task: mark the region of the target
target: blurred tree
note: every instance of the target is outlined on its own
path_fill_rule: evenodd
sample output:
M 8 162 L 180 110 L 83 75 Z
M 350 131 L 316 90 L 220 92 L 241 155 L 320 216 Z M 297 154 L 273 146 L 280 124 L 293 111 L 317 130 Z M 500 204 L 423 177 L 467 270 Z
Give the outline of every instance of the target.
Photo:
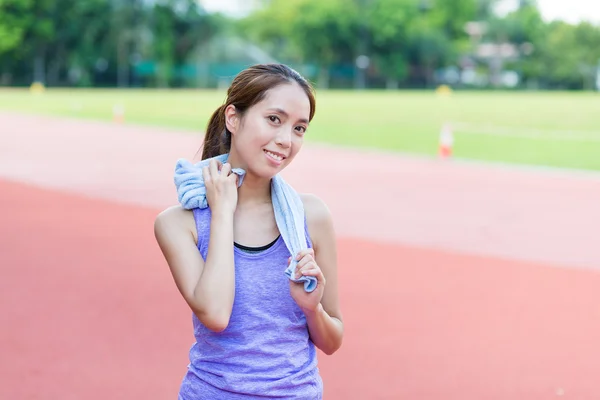
M 218 24 L 222 17 L 205 13 L 195 0 L 160 0 L 150 3 L 145 0 L 89 0 L 77 2 L 69 0 L 0 0 L 0 50 L 0 72 L 4 71 L 6 75 L 18 75 L 18 81 L 30 82 L 35 80 L 52 85 L 67 84 L 84 86 L 109 82 L 125 87 L 132 85 L 132 68 L 142 60 L 154 58 L 157 63 L 161 87 L 180 83 L 172 74 L 175 65 L 185 63 L 192 50 L 208 39 L 224 25 Z
M 476 11 L 475 20 L 479 21 L 486 20 L 492 16 L 494 12 L 494 8 L 496 7 L 500 0 L 477 0 L 476 5 Z
M 410 40 L 415 38 L 410 36 L 411 25 L 419 16 L 419 0 L 376 0 L 372 3 L 366 18 L 368 22 L 368 28 L 371 33 L 371 54 L 376 68 L 387 78 L 387 88 L 398 88 L 398 82 L 403 80 L 409 75 L 410 49 L 411 45 Z
M 58 14 L 58 3 L 51 0 L 38 0 L 33 2 L 28 14 L 32 16 L 27 27 L 22 49 L 25 52 L 31 52 L 33 64 L 33 81 L 46 83 L 46 60 L 48 48 L 51 42 L 55 39 L 56 33 L 56 26 Z
M 329 87 L 329 68 L 336 63 L 353 63 L 357 53 L 357 40 L 360 28 L 360 17 L 357 2 L 341 0 L 273 0 L 267 3 L 266 7 L 252 15 L 243 22 L 243 26 L 254 37 L 264 41 L 274 41 L 277 49 L 289 46 L 286 56 L 295 55 L 299 61 L 314 63 L 319 67 L 318 87 Z
M 28 27 L 32 18 L 28 11 L 32 8 L 32 0 L 0 0 L 0 84 L 8 84 L 12 79 L 14 72 L 18 70 L 19 60 L 17 56 L 18 50 L 22 45 Z
M 29 22 L 28 11 L 31 9 L 33 0 L 0 0 L 0 55 L 19 46 L 23 40 L 26 28 Z
M 169 86 L 172 69 L 175 63 L 175 51 L 177 38 L 175 28 L 177 16 L 169 2 L 157 3 L 154 7 L 152 18 L 153 34 L 154 39 L 153 48 L 153 54 L 157 64 L 156 74 L 157 84 L 160 88 Z
M 600 26 L 595 26 L 586 21 L 576 25 L 574 34 L 579 56 L 579 70 L 582 82 L 583 89 L 594 90 L 597 70 L 597 68 L 600 63 Z
M 574 27 L 564 22 L 550 23 L 548 34 L 545 39 L 545 43 L 540 49 L 540 57 L 545 65 L 545 75 L 550 84 L 556 84 L 563 89 L 573 87 L 578 73 L 578 67 L 580 55 L 577 46 Z
M 409 25 L 408 39 L 410 44 L 409 55 L 409 62 L 413 68 L 412 77 L 414 81 L 421 82 L 426 86 L 432 86 L 435 69 L 449 64 L 452 60 L 451 58 L 454 53 L 452 40 L 446 35 L 442 29 L 436 29 L 432 21 L 427 18 L 421 18 L 414 21 Z
M 36 81 L 53 84 L 58 84 L 69 71 L 72 64 L 86 63 L 91 66 L 95 60 L 89 55 L 102 40 L 107 30 L 104 22 L 93 17 L 105 15 L 109 8 L 106 2 L 102 0 L 91 0 L 84 2 L 74 2 L 67 0 L 41 1 L 22 1 L 17 12 L 14 7 L 11 14 L 1 14 L 5 16 L 19 16 L 21 22 L 19 26 L 21 37 L 19 45 L 0 56 L 0 65 L 8 65 L 12 70 L 14 75 L 20 74 L 22 78 L 28 76 L 27 82 Z
M 108 15 L 111 11 L 110 4 L 103 0 L 88 0 L 74 3 L 68 0 L 55 0 L 56 9 L 53 10 L 52 18 L 55 33 L 46 44 L 47 51 L 45 55 L 46 77 L 48 85 L 57 85 L 69 80 L 72 84 L 89 85 L 93 82 L 93 72 L 101 56 L 100 50 L 105 37 L 109 35 L 109 28 L 103 19 L 96 18 L 100 15 Z
M 454 41 L 466 38 L 465 27 L 466 23 L 477 19 L 481 5 L 479 0 L 420 0 L 427 6 L 424 10 L 424 15 L 431 20 L 432 25 L 443 30 L 449 39 Z
M 359 55 L 357 49 L 360 27 L 360 18 L 359 11 L 356 3 L 343 0 L 303 0 L 298 2 L 297 13 L 292 23 L 292 40 L 300 50 L 305 60 L 317 64 L 320 70 L 318 83 L 321 88 L 329 87 L 329 67 L 336 63 L 354 63 L 355 58 Z
M 413 78 L 422 82 L 427 86 L 431 86 L 433 81 L 434 73 L 436 69 L 456 63 L 460 55 L 467 51 L 469 44 L 469 38 L 465 30 L 467 23 L 476 20 L 482 11 L 482 5 L 479 0 L 420 0 L 420 6 L 421 12 L 420 17 L 412 20 L 408 27 L 408 35 L 410 46 L 410 63 L 413 67 L 414 73 Z M 491 6 L 492 2 L 486 2 L 487 6 Z
M 193 50 L 207 42 L 218 33 L 224 30 L 227 25 L 221 16 L 217 14 L 212 15 L 205 13 L 196 0 L 164 0 L 155 4 L 152 12 L 153 44 L 152 54 L 158 65 L 158 86 L 182 86 L 185 81 L 174 76 L 172 71 L 175 66 L 184 64 Z
M 561 21 L 556 21 L 549 24 L 545 40 L 541 43 L 536 55 L 543 67 L 540 74 L 548 86 L 563 89 L 594 89 L 595 69 L 600 58 L 600 27 L 584 22 L 575 26 Z
M 297 61 L 303 61 L 303 55 L 301 51 L 291 39 L 293 29 L 292 24 L 299 5 L 299 0 L 263 0 L 263 6 L 256 11 L 240 21 L 237 25 L 237 31 L 239 35 L 246 37 L 261 44 L 267 52 L 277 54 L 279 58 Z
M 508 13 L 505 17 L 491 16 L 488 20 L 488 27 L 485 38 L 496 45 L 507 44 L 515 46 L 517 60 L 512 62 L 521 73 L 523 80 L 533 82 L 542 72 L 544 66 L 540 58 L 536 56 L 539 49 L 544 46 L 546 38 L 546 26 L 535 3 L 531 1 L 521 1 L 520 5 L 515 11 Z M 497 58 L 491 67 L 492 77 L 492 82 L 499 83 L 499 75 L 505 64 L 504 60 Z
M 516 49 L 518 57 L 508 61 L 529 82 L 537 82 L 546 87 L 590 88 L 594 86 L 595 68 L 600 58 L 600 27 L 587 23 L 572 25 L 565 22 L 544 23 L 534 0 L 521 0 L 517 10 L 499 18 L 493 11 L 499 0 L 261 0 L 262 7 L 239 21 L 216 14 L 207 14 L 195 0 L 0 0 L 0 84 L 29 84 L 35 79 L 51 85 L 136 85 L 183 86 L 193 79 L 192 57 L 207 53 L 198 50 L 208 41 L 227 32 L 261 44 L 254 52 L 269 53 L 279 60 L 309 67 L 304 70 L 312 78 L 317 77 L 319 87 L 330 87 L 330 72 L 337 73 L 335 84 L 351 85 L 349 78 L 353 74 L 355 87 L 363 87 L 366 81 L 363 67 L 368 67 L 368 76 L 376 85 L 386 82 L 388 87 L 397 87 L 400 82 L 413 86 L 431 86 L 434 82 L 435 72 L 458 63 L 464 55 L 473 55 L 479 44 L 507 44 L 507 48 Z M 208 66 L 198 68 L 208 74 Z M 499 64 L 496 73 L 500 73 L 504 66 Z
M 132 63 L 135 63 L 141 56 L 144 45 L 144 41 L 149 37 L 151 30 L 151 16 L 145 0 L 109 0 L 112 5 L 112 11 L 108 19 L 111 28 L 106 45 L 105 53 L 110 61 L 110 65 L 116 65 L 117 81 L 117 85 L 121 87 L 126 87 L 130 85 Z

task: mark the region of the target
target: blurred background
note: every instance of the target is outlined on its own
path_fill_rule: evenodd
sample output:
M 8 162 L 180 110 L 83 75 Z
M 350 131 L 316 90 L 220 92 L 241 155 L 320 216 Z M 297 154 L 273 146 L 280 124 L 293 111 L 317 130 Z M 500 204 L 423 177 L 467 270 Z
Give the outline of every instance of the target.
M 224 100 L 224 90 L 239 71 L 254 63 L 285 62 L 306 76 L 319 90 L 317 116 L 307 140 L 432 155 L 451 144 L 453 155 L 465 158 L 572 168 L 600 169 L 600 124 L 598 120 L 600 80 L 600 4 L 579 0 L 327 0 L 201 0 L 3 0 L 0 4 L 0 86 L 24 90 L 0 91 L 0 109 L 127 121 L 202 131 L 210 114 Z M 39 93 L 45 89 L 55 89 L 46 97 L 32 99 L 30 92 Z M 129 90 L 92 90 L 88 88 Z
M 327 203 L 335 221 L 339 250 L 340 292 L 347 334 L 342 349 L 332 357 L 319 356 L 327 399 L 544 399 L 562 397 L 599 400 L 600 270 L 600 1 L 591 0 L 0 0 L 0 327 L 0 341 L 6 345 L 0 359 L 0 399 L 172 399 L 185 372 L 192 335 L 189 310 L 177 291 L 151 229 L 157 213 L 177 202 L 172 178 L 177 158 L 192 158 L 200 146 L 206 122 L 225 99 L 225 90 L 238 72 L 255 63 L 286 62 L 309 79 L 317 89 L 316 115 L 307 132 L 303 151 L 283 173 L 297 190 L 315 193 Z
M 595 90 L 600 88 L 600 6 L 596 2 L 545 0 L 328 0 L 263 0 L 84 0 L 4 0 L 0 5 L 0 83 L 5 86 L 28 86 L 35 81 L 49 86 L 96 87 L 182 87 L 209 88 L 227 85 L 229 79 L 248 64 L 278 61 L 292 65 L 323 88 L 431 88 L 442 83 L 469 90 L 493 88 Z

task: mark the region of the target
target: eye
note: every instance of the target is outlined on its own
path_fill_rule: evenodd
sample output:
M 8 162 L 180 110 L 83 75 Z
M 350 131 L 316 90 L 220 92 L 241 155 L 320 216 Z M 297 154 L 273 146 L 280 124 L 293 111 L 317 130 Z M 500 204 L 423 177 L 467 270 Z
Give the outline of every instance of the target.
M 306 127 L 304 126 L 298 126 L 295 128 L 298 132 L 303 133 L 307 132 L 306 131 Z
M 268 117 L 269 120 L 274 123 L 279 123 L 280 121 L 279 117 L 272 115 Z

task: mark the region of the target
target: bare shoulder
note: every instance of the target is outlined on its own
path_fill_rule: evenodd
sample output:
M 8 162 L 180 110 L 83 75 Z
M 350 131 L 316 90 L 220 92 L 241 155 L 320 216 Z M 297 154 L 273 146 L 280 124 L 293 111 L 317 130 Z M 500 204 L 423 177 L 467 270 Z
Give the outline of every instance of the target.
M 185 209 L 179 205 L 174 205 L 167 208 L 162 211 L 157 215 L 155 220 L 155 224 L 161 225 L 165 225 L 178 224 L 187 220 L 191 217 L 193 218 L 193 212 Z
M 308 222 L 318 223 L 328 223 L 332 218 L 331 213 L 326 203 L 320 198 L 314 194 L 304 193 L 299 195 L 300 196 L 304 206 Z
M 166 236 L 168 235 L 185 233 L 189 232 L 193 234 L 195 239 L 197 240 L 196 235 L 195 223 L 193 213 L 191 210 L 187 210 L 179 205 L 175 205 L 167 208 L 160 212 L 156 217 L 154 223 L 155 236 Z
M 333 219 L 329 208 L 323 200 L 314 194 L 302 193 L 300 196 L 304 206 L 310 236 L 316 247 L 318 247 L 319 243 L 328 242 L 334 236 L 333 227 Z

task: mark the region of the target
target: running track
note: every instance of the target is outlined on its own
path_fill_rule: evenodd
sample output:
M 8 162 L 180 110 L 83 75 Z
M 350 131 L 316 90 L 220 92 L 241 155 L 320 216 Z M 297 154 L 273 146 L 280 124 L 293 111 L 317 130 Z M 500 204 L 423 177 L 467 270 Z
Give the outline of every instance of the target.
M 344 347 L 332 357 L 319 356 L 328 400 L 357 399 L 599 399 L 597 378 L 600 367 L 600 286 L 598 236 L 600 217 L 600 178 L 594 174 L 576 174 L 453 163 L 308 145 L 284 175 L 298 190 L 315 192 L 328 203 L 334 215 L 338 234 L 341 294 L 346 328 Z M 0 360 L 0 399 L 173 399 L 184 372 L 192 336 L 190 315 L 174 286 L 151 231 L 155 213 L 176 201 L 171 176 L 176 158 L 193 158 L 201 138 L 166 130 L 0 113 L 0 313 L 2 353 Z

